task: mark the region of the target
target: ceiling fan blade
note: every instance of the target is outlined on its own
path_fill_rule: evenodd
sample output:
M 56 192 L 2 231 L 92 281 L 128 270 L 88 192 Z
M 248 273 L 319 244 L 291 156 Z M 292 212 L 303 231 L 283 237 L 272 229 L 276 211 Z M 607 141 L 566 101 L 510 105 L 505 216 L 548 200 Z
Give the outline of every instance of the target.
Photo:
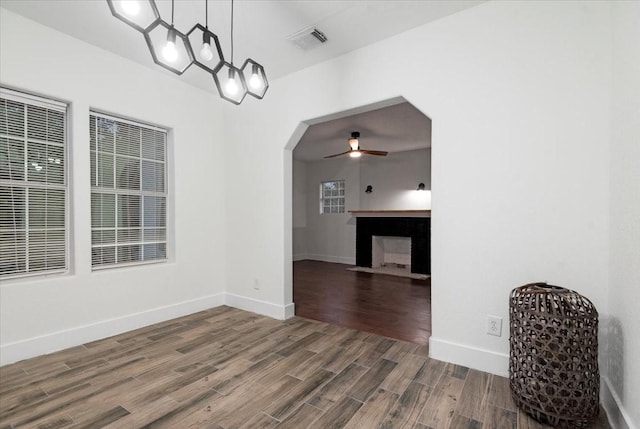
M 328 156 L 323 157 L 326 158 L 324 159 L 331 158 L 347 154 L 351 152 L 351 150 L 348 150 L 348 151 L 341 153 L 336 154 Z
M 386 151 L 368 150 L 360 149 L 360 152 L 364 153 L 364 154 L 381 156 L 385 156 L 389 153 Z

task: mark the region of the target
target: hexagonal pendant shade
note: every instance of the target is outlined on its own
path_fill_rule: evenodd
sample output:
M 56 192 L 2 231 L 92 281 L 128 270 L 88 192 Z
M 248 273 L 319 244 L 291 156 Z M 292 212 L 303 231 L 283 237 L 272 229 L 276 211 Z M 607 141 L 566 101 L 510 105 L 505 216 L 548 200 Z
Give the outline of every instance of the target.
M 209 73 L 214 73 L 215 69 L 224 62 L 224 56 L 217 35 L 216 35 L 200 24 L 196 24 L 187 34 L 187 38 L 188 38 L 192 47 L 200 47 L 199 51 L 194 53 L 194 63 Z M 206 42 L 210 46 L 207 48 L 203 47 Z
M 241 103 L 247 94 L 247 87 L 244 75 L 240 69 L 225 61 L 213 74 L 213 77 L 219 93 L 220 97 L 237 105 Z
M 262 99 L 269 85 L 262 65 L 249 58 L 246 60 L 241 69 L 246 81 L 248 85 L 248 93 L 254 97 L 260 99 Z
M 193 51 L 188 38 L 166 22 L 161 20 L 144 32 L 144 36 L 152 56 L 155 63 L 179 75 L 185 72 L 194 61 Z
M 231 63 L 225 60 L 218 36 L 197 22 L 186 35 L 173 26 L 173 14 L 176 0 L 172 0 L 172 11 L 171 24 L 161 18 L 154 0 L 107 0 L 110 10 L 115 17 L 142 33 L 155 63 L 176 74 L 181 75 L 194 63 L 212 76 L 220 97 L 235 104 L 240 104 L 248 94 L 258 99 L 262 99 L 269 86 L 264 67 L 249 57 L 240 69 L 233 64 L 233 46 L 231 46 Z M 231 27 L 233 33 L 233 0 L 231 0 Z M 208 0 L 205 0 L 205 11 L 208 11 Z M 195 53 L 193 47 L 197 49 Z
M 107 0 L 111 13 L 117 18 L 140 32 L 144 32 L 159 20 L 160 16 L 154 0 Z

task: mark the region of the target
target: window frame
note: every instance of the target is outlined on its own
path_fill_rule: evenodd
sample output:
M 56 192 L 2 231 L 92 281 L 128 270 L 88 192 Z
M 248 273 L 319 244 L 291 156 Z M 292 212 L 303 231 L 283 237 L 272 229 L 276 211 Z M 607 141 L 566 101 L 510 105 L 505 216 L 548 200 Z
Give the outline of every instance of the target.
M 131 119 L 116 115 L 102 112 L 96 109 L 90 109 L 89 115 L 90 127 L 90 134 L 92 117 L 100 118 L 149 130 L 164 133 L 163 161 L 143 157 L 141 143 L 139 156 L 118 155 L 114 144 L 113 153 L 113 188 L 94 186 L 94 182 L 99 176 L 99 172 L 96 167 L 96 177 L 90 176 L 90 195 L 92 201 L 94 193 L 114 195 L 114 205 L 115 215 L 113 228 L 103 227 L 94 227 L 93 220 L 93 204 L 90 223 L 91 229 L 91 271 L 99 271 L 152 264 L 165 263 L 170 261 L 172 231 L 171 227 L 170 192 L 169 137 L 170 129 L 139 120 Z M 129 228 L 118 226 L 118 204 L 119 196 L 140 196 L 139 221 L 140 239 L 134 242 L 129 242 L 123 245 L 131 245 L 139 246 L 140 256 L 139 260 L 94 265 L 93 254 L 93 248 L 115 247 L 114 260 L 117 261 L 117 250 L 122 244 L 118 238 L 118 232 Z M 144 240 L 145 231 L 144 218 L 144 203 L 145 197 L 164 197 L 164 227 L 149 227 L 156 229 L 164 229 L 164 240 Z M 139 171 L 139 190 L 117 188 L 117 164 L 115 159 L 119 156 L 138 160 L 140 164 Z M 142 182 L 143 178 L 142 171 L 144 160 L 156 162 L 162 162 L 164 166 L 164 180 L 163 184 L 164 192 L 144 190 Z M 144 244 L 164 244 L 164 258 L 144 259 Z M 114 230 L 114 241 L 110 244 L 95 244 L 93 238 L 95 230 Z M 89 141 L 90 145 L 89 150 L 92 156 L 94 152 L 91 147 L 91 135 Z M 95 154 L 100 152 L 96 146 Z M 97 167 L 98 161 L 97 157 L 95 161 Z M 99 132 L 96 126 L 95 133 Z
M 320 214 L 344 214 L 346 211 L 346 183 L 344 179 L 338 179 L 334 180 L 326 180 L 321 182 L 319 187 L 320 201 Z M 326 184 L 332 184 L 330 183 L 337 184 L 338 188 L 339 195 L 333 196 L 325 196 L 323 191 Z M 324 210 L 325 206 L 325 200 L 330 202 L 329 206 L 331 210 L 327 211 Z M 344 200 L 342 204 L 331 204 L 336 200 L 340 201 L 340 199 Z M 333 207 L 337 207 L 338 211 L 332 211 L 331 208 Z
M 72 191 L 69 176 L 70 150 L 70 126 L 69 103 L 51 97 L 38 95 L 0 85 L 0 98 L 25 105 L 24 126 L 24 135 L 18 139 L 16 136 L 6 135 L 6 139 L 21 140 L 24 145 L 24 166 L 25 180 L 0 179 L 0 185 L 11 187 L 22 187 L 25 192 L 25 220 L 24 231 L 26 239 L 25 244 L 25 271 L 5 275 L 0 274 L 2 281 L 58 275 L 66 275 L 70 273 L 71 259 L 71 222 L 70 218 L 71 212 L 70 204 Z M 64 219 L 63 225 L 64 267 L 31 271 L 29 269 L 30 252 L 29 245 L 29 231 L 33 229 L 41 229 L 46 233 L 50 228 L 29 228 L 29 206 L 28 195 L 30 189 L 36 189 L 47 190 L 51 189 L 64 191 L 63 201 L 64 209 L 63 213 Z M 26 113 L 27 105 L 63 113 L 63 132 L 62 143 L 51 142 L 47 140 L 37 139 L 47 145 L 61 147 L 63 159 L 62 184 L 48 183 L 47 181 L 39 182 L 27 180 L 29 142 L 35 140 L 28 136 L 27 120 L 28 117 Z M 14 232 L 20 230 L 14 228 Z

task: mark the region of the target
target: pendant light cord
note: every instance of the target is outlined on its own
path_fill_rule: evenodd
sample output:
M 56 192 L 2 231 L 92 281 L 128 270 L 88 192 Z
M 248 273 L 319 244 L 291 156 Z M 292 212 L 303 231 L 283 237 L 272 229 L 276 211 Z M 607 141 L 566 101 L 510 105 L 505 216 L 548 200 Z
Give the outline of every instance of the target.
M 234 53 L 234 42 L 233 38 L 234 30 L 233 32 L 234 24 L 234 0 L 231 0 L 231 65 L 233 65 Z
M 205 0 L 205 28 L 208 29 L 208 0 Z
M 171 25 L 173 28 L 174 22 L 174 6 L 175 0 L 172 0 L 171 6 L 172 4 L 171 15 Z

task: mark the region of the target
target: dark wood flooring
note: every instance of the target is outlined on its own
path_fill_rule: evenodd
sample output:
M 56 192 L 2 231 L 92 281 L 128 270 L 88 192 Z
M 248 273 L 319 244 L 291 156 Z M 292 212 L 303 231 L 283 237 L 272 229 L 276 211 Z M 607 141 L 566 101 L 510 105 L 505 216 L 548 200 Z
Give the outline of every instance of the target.
M 384 428 L 439 429 L 547 429 L 516 409 L 510 396 L 507 379 L 428 358 L 428 347 L 298 317 L 281 321 L 223 306 L 0 368 L 0 428 L 167 428 L 176 429 L 199 428 L 223 429 L 240 428 L 316 429 L 337 428 L 362 429 Z M 592 428 L 607 428 L 606 420 L 602 415 Z
M 419 344 L 426 345 L 431 334 L 431 293 L 430 280 L 417 280 L 387 275 L 347 271 L 348 265 L 305 260 L 293 262 L 293 292 L 296 315 L 333 324 Z

